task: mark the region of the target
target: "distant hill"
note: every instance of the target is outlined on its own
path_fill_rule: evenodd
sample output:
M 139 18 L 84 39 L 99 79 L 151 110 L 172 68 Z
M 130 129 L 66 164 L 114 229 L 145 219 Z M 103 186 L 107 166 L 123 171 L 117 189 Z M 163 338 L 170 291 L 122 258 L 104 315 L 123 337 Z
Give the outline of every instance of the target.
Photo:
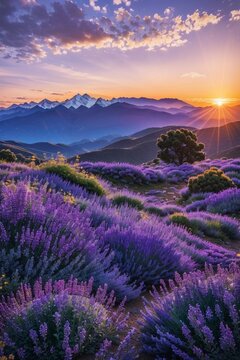
M 62 144 L 55 144 L 47 142 L 40 142 L 28 144 L 29 143 L 18 142 L 9 140 L 7 141 L 0 141 L 0 150 L 5 149 L 9 149 L 16 154 L 21 154 L 26 157 L 30 157 L 34 155 L 41 159 L 42 158 L 49 158 L 52 156 L 56 157 L 57 153 L 59 152 L 65 156 L 70 157 L 79 154 L 98 149 L 112 143 L 115 139 L 115 141 L 118 139 L 111 136 L 93 140 L 85 139 L 79 142 L 68 145 Z
M 159 136 L 163 134 L 172 129 L 178 129 L 178 126 L 170 126 L 172 127 L 167 127 L 151 129 L 146 129 L 138 133 L 134 134 L 130 137 L 126 139 L 123 139 L 109 145 L 101 150 L 83 154 L 81 156 L 81 161 L 94 161 L 92 162 L 100 161 L 113 162 L 111 161 L 124 162 L 128 162 L 134 164 L 139 164 L 150 160 L 156 157 L 157 151 L 156 141 Z M 141 133 L 142 136 L 138 137 Z M 189 128 L 193 130 L 195 128 Z
M 215 158 L 240 158 L 240 145 L 233 147 L 222 152 L 214 154 L 212 157 Z
M 138 164 L 149 161 L 156 157 L 157 151 L 156 141 L 159 136 L 170 129 L 179 127 L 163 127 L 165 128 L 151 129 L 146 129 L 134 135 L 143 135 L 139 137 L 132 137 L 118 141 L 98 151 L 88 153 L 81 155 L 81 161 L 105 161 L 110 162 L 115 161 L 122 162 L 126 161 L 134 164 Z M 222 157 L 227 155 L 221 155 L 226 150 L 236 146 L 240 145 L 240 121 L 217 128 L 208 128 L 199 130 L 195 130 L 198 136 L 199 141 L 204 142 L 206 153 L 208 157 L 214 157 L 214 154 L 219 153 Z
M 198 139 L 205 144 L 205 149 L 208 156 L 212 156 L 217 153 L 222 152 L 235 146 L 240 145 L 240 120 L 220 127 L 215 127 L 203 129 L 197 131 Z
M 20 154 L 27 158 L 31 158 L 34 155 L 36 155 L 36 153 L 29 151 L 23 147 L 20 146 L 7 141 L 6 142 L 0 141 L 0 150 L 7 149 L 11 150 L 14 154 L 18 155 Z

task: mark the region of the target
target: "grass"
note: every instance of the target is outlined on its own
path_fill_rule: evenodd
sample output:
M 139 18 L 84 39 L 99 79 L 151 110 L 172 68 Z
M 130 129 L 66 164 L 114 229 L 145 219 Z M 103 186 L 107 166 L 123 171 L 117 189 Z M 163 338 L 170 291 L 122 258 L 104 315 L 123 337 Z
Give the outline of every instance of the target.
M 96 194 L 100 196 L 104 195 L 105 194 L 105 190 L 104 189 L 97 179 L 93 176 L 92 175 L 88 175 L 85 173 L 78 172 L 68 164 L 51 164 L 48 163 L 44 164 L 43 168 L 47 173 L 54 174 L 59 176 L 64 180 L 68 181 L 73 184 L 80 186 L 86 189 L 88 192 Z

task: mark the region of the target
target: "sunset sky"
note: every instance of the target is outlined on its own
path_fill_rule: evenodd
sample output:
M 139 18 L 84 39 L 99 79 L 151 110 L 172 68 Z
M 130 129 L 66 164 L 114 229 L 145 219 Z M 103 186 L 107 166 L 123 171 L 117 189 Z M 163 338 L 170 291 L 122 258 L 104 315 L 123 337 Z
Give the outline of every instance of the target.
M 15 103 L 46 98 L 60 100 L 70 97 L 77 93 L 87 93 L 96 97 L 141 96 L 160 98 L 165 97 L 177 97 L 195 104 L 204 105 L 211 103 L 216 98 L 226 98 L 232 104 L 240 102 L 240 2 L 236 0 L 193 0 L 189 1 L 171 0 L 86 0 L 82 1 L 6 0 L 0 0 L 0 106 L 8 106 Z

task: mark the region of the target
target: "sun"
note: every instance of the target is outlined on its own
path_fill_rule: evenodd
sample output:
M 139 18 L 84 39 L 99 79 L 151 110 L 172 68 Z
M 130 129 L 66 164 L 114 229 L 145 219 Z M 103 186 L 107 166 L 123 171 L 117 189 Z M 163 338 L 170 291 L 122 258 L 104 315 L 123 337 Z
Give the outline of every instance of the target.
M 217 98 L 215 99 L 214 100 L 214 105 L 218 106 L 219 107 L 223 106 L 226 102 L 226 99 L 222 98 Z

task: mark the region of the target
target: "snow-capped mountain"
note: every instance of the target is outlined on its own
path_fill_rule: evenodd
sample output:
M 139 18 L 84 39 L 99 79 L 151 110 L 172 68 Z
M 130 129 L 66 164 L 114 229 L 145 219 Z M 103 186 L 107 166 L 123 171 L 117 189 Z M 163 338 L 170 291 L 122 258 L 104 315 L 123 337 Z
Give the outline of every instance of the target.
M 101 98 L 98 98 L 96 102 L 96 104 L 102 107 L 106 107 L 111 105 L 117 102 L 119 102 L 118 99 L 114 98 L 110 100 Z
M 79 107 L 80 106 L 84 106 L 89 108 L 91 107 L 96 103 L 96 99 L 92 97 L 87 94 L 82 95 L 78 94 L 68 100 L 66 100 L 61 104 L 63 105 L 67 108 L 74 107 L 75 109 Z
M 10 110 L 21 107 L 21 108 L 30 109 L 37 105 L 38 105 L 38 103 L 33 101 L 32 101 L 28 103 L 27 102 L 20 104 L 12 104 L 9 108 L 8 106 L 7 110 Z
M 27 102 L 20 104 L 14 104 L 9 107 L 8 110 L 13 109 L 20 108 L 18 107 L 25 109 L 31 109 L 35 107 L 36 106 L 38 106 L 44 109 L 49 109 L 54 108 L 60 104 L 58 101 L 51 101 L 47 99 L 44 99 L 39 102 L 36 102 L 32 101 L 28 103 Z
M 169 109 L 173 108 L 176 114 L 180 110 L 184 111 L 191 110 L 192 106 L 179 99 L 164 99 L 138 98 L 134 98 L 122 97 L 109 99 L 99 98 L 97 99 L 86 94 L 83 95 L 77 94 L 70 99 L 65 100 L 61 102 L 57 101 L 53 101 L 46 99 L 41 100 L 40 102 L 36 102 L 32 101 L 28 103 L 27 102 L 20 104 L 15 104 L 4 110 L 24 109 L 31 109 L 36 106 L 40 107 L 44 109 L 52 109 L 59 105 L 62 105 L 67 108 L 71 108 L 72 107 L 76 109 L 83 106 L 90 108 L 95 104 L 105 108 L 116 103 L 126 103 L 137 106 L 150 108 L 154 107 L 160 110 Z
M 37 104 L 37 105 L 42 108 L 45 109 L 49 109 L 54 108 L 60 104 L 58 101 L 51 101 L 47 99 L 44 99 Z

